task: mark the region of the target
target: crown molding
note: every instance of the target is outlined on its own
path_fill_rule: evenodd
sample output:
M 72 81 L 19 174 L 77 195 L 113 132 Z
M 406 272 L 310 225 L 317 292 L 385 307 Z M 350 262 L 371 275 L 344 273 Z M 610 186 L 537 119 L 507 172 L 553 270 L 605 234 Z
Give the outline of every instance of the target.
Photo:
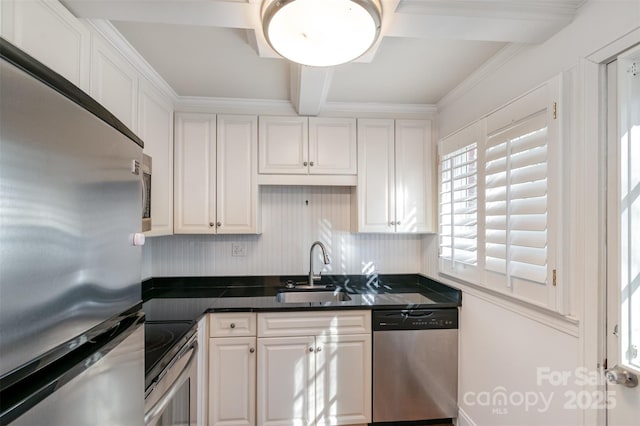
M 299 115 L 291 102 L 287 100 L 273 100 L 201 97 L 179 96 L 175 104 L 176 111 L 185 112 L 225 113 L 234 114 L 283 115 Z M 425 104 L 400 104 L 327 102 L 322 106 L 320 116 L 374 117 L 393 118 L 434 118 L 437 112 L 435 105 Z
M 442 110 L 461 97 L 488 77 L 521 52 L 529 47 L 527 44 L 511 43 L 503 48 L 455 87 L 439 100 L 436 105 L 438 110 Z
M 437 105 L 429 104 L 405 104 L 383 103 L 360 103 L 338 102 L 326 102 L 321 109 L 321 115 L 325 116 L 333 114 L 340 115 L 348 114 L 358 116 L 366 115 L 369 116 L 382 116 L 387 117 L 391 116 L 400 118 L 405 117 L 433 118 L 437 112 Z
M 126 39 L 113 25 L 110 21 L 102 19 L 83 19 L 91 28 L 105 39 L 120 53 L 124 56 L 126 60 L 152 84 L 157 89 L 170 99 L 174 105 L 179 96 L 174 90 Z
M 396 13 L 404 13 L 428 15 L 480 17 L 485 16 L 520 19 L 572 20 L 578 10 L 587 0 L 527 0 L 511 1 L 489 0 L 404 0 L 397 8 Z
M 199 97 L 195 96 L 178 96 L 175 105 L 176 111 L 185 112 L 229 113 L 232 114 L 260 114 L 297 115 L 295 108 L 289 100 L 244 99 L 234 98 Z

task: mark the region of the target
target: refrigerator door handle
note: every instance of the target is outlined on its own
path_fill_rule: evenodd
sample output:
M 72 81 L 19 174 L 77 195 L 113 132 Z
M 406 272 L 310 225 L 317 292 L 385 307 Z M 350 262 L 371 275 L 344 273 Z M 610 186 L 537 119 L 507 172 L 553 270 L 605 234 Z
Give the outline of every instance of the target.
M 189 359 L 174 381 L 164 395 L 145 413 L 144 420 L 145 425 L 153 424 L 158 417 L 159 417 L 185 381 L 189 376 L 191 367 L 197 356 L 198 345 L 197 341 L 193 341 L 193 342 L 180 358 L 190 351 L 192 352 Z

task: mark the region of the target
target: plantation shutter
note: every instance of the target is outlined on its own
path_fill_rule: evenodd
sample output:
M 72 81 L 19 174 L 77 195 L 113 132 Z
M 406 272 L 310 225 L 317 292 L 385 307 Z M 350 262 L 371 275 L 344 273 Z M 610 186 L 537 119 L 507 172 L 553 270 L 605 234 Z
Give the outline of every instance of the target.
M 474 276 L 465 276 L 473 272 L 478 263 L 478 157 L 477 126 L 472 126 L 440 142 L 439 173 L 439 251 L 441 270 L 469 280 L 475 280 Z
M 558 185 L 554 174 L 556 127 L 553 116 L 554 102 L 551 98 L 551 86 L 547 85 L 529 94 L 487 118 L 487 136 L 484 152 L 484 264 L 486 285 L 504 291 L 541 305 L 552 307 L 555 299 L 551 291 L 552 279 L 551 272 L 555 251 L 550 236 L 554 234 L 552 205 Z
M 558 227 L 561 183 L 559 177 L 560 147 L 557 103 L 560 91 L 560 75 L 540 87 L 511 102 L 480 120 L 439 142 L 439 272 L 546 308 L 557 309 L 556 267 L 559 238 Z
M 527 119 L 509 130 L 490 137 L 487 142 L 485 174 L 486 254 L 486 269 L 503 274 L 546 284 L 547 277 L 547 127 L 544 113 L 540 113 Z

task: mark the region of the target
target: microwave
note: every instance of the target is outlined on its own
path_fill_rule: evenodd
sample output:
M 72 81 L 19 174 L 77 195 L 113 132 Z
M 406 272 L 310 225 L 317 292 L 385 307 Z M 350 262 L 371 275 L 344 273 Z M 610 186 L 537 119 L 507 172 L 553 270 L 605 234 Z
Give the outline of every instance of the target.
M 152 178 L 151 180 L 152 172 L 152 159 L 149 155 L 143 154 L 143 160 L 141 169 L 142 173 L 142 232 L 150 231 L 152 223 L 151 214 L 151 208 Z

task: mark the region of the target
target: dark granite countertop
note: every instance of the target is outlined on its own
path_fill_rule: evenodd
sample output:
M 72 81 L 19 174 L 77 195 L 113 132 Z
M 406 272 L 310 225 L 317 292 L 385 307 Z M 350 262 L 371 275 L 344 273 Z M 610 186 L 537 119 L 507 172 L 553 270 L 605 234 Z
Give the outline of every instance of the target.
M 401 275 L 375 275 L 371 276 L 343 275 L 323 276 L 320 285 L 331 286 L 342 290 L 349 294 L 351 300 L 342 302 L 284 303 L 276 301 L 276 294 L 283 289 L 288 279 L 298 283 L 305 283 L 306 276 L 184 277 L 166 277 L 149 279 L 143 282 L 143 292 L 144 310 L 148 321 L 196 320 L 206 312 L 247 311 L 272 311 L 346 309 L 406 309 L 449 308 L 461 306 L 461 295 L 460 291 L 418 274 L 403 274 Z

